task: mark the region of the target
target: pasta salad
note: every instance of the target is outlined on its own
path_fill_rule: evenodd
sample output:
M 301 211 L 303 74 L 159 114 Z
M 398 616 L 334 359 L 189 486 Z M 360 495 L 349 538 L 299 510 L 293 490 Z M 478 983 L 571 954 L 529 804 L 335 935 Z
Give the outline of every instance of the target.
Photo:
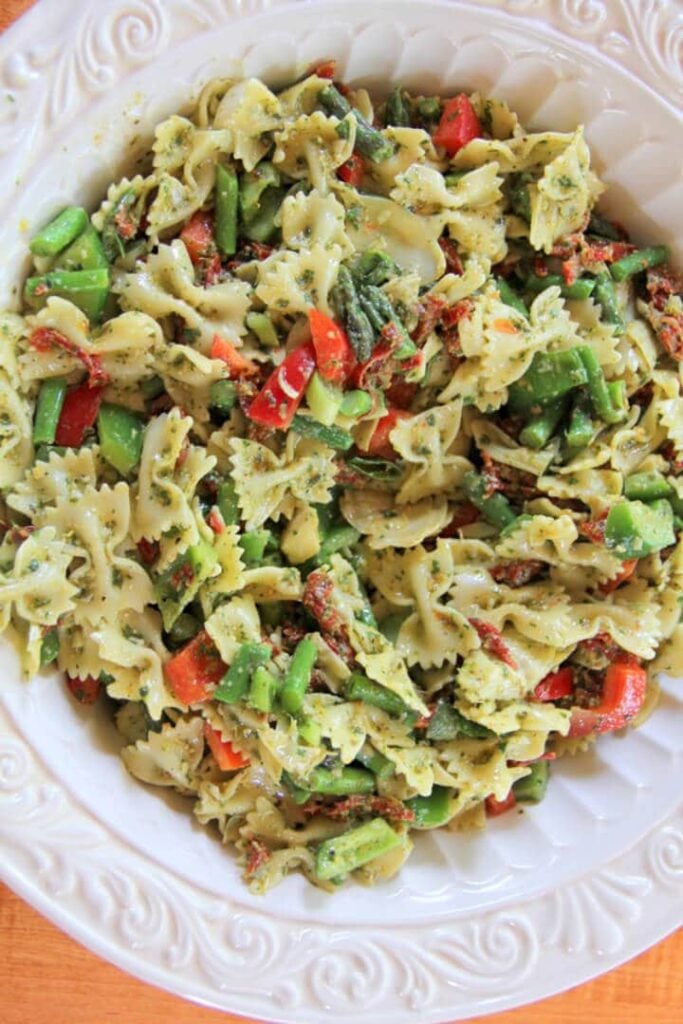
M 329 891 L 351 877 L 366 884 L 394 876 L 409 854 L 414 830 L 482 828 L 486 818 L 543 799 L 552 761 L 642 717 L 655 704 L 657 671 L 676 668 L 683 575 L 683 325 L 682 284 L 663 245 L 637 249 L 623 228 L 595 210 L 602 191 L 582 132 L 527 132 L 504 102 L 479 95 L 413 96 L 399 85 L 383 98 L 344 85 L 329 61 L 278 93 L 258 79 L 210 81 L 189 116 L 173 115 L 159 125 L 139 173 L 112 184 L 96 212 L 68 206 L 33 236 L 22 311 L 0 314 L 0 628 L 17 636 L 27 677 L 56 665 L 75 700 L 106 703 L 123 738 L 122 758 L 133 777 L 189 796 L 194 814 L 235 848 L 251 890 L 262 893 L 295 870 Z

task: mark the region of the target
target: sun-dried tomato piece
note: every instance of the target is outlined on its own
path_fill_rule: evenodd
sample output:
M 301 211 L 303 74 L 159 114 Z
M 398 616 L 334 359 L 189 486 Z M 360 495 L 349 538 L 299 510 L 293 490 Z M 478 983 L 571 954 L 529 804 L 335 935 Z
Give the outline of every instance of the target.
M 482 642 L 484 649 L 513 669 L 517 669 L 518 666 L 502 636 L 501 632 L 491 624 L 475 618 L 470 618 L 469 622 L 477 632 Z

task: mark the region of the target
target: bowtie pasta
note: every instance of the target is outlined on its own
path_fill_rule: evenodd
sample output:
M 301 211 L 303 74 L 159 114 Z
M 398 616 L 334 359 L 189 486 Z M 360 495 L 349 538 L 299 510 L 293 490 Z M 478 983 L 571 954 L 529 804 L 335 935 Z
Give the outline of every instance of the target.
M 136 778 L 189 796 L 196 816 L 236 849 L 248 886 L 261 893 L 295 869 L 330 892 L 350 876 L 366 884 L 394 875 L 410 852 L 413 830 L 475 828 L 519 803 L 543 799 L 552 760 L 643 717 L 656 701 L 656 671 L 683 669 L 677 650 L 683 579 L 683 313 L 680 278 L 669 268 L 667 247 L 635 248 L 622 228 L 595 211 L 602 191 L 582 131 L 527 133 L 505 103 L 478 95 L 414 96 L 399 86 L 382 99 L 337 82 L 330 62 L 278 94 L 259 80 L 209 82 L 189 117 L 173 116 L 159 125 L 141 173 L 114 183 L 94 214 L 69 206 L 33 236 L 23 309 L 0 317 L 1 626 L 19 634 L 26 675 L 56 664 L 76 700 L 106 702 L 123 737 L 122 760 Z

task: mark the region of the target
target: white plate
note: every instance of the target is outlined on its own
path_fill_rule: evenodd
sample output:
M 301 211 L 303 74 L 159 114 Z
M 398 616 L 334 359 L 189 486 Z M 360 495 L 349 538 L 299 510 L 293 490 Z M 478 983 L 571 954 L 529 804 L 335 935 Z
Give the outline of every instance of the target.
M 5 643 L 0 650 L 0 847 L 2 874 L 12 887 L 81 942 L 134 974 L 192 999 L 250 1016 L 311 1024 L 420 1024 L 475 1015 L 525 1003 L 586 980 L 636 954 L 682 923 L 683 807 L 680 802 L 683 714 L 680 685 L 666 681 L 661 710 L 636 734 L 603 739 L 596 753 L 559 764 L 546 802 L 524 815 L 498 819 L 481 837 L 425 836 L 398 880 L 370 891 L 349 887 L 332 899 L 294 876 L 264 899 L 244 890 L 230 853 L 194 824 L 182 801 L 142 787 L 125 775 L 112 725 L 75 707 L 56 678 L 20 683 L 15 653 Z M 479 3 L 386 1 L 317 3 L 246 0 L 44 0 L 0 40 L 1 298 L 7 301 L 26 267 L 26 236 L 66 201 L 94 201 L 140 150 L 157 120 L 179 108 L 213 74 L 258 74 L 278 84 L 320 57 L 337 56 L 345 79 L 372 85 L 394 80 L 424 91 L 476 87 L 507 99 L 532 126 L 567 129 L 583 121 L 599 169 L 610 184 L 608 208 L 644 240 L 669 240 L 682 258 L 683 210 L 680 199 L 681 12 L 677 1 L 487 0 Z

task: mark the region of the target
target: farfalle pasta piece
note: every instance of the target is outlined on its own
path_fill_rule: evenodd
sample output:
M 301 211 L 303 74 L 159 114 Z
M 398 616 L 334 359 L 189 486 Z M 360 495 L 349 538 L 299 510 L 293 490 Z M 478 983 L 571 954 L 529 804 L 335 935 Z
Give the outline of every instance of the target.
M 206 581 L 200 588 L 199 596 L 204 612 L 208 616 L 223 598 L 235 593 L 242 588 L 244 581 L 244 564 L 242 558 L 242 549 L 239 544 L 239 529 L 235 526 L 225 526 L 213 539 L 212 544 L 220 569 L 219 573 Z
M 32 428 L 32 406 L 12 385 L 7 375 L 0 368 L 0 491 L 6 490 L 19 480 L 30 465 L 33 457 Z
M 40 524 L 42 511 L 60 499 L 79 503 L 87 489 L 96 486 L 101 465 L 98 447 L 77 449 L 66 449 L 63 454 L 53 450 L 47 460 L 36 462 L 7 495 L 6 500 L 9 507 L 31 519 L 35 523 Z
M 277 315 L 288 315 L 305 314 L 313 306 L 331 315 L 330 293 L 336 281 L 339 267 L 345 252 L 337 243 L 322 244 L 318 242 L 298 252 L 288 251 L 277 252 L 258 265 L 258 283 L 255 289 L 256 296 Z
M 78 585 L 68 579 L 68 571 L 75 557 L 80 556 L 81 552 L 77 546 L 63 540 L 53 526 L 47 525 L 33 532 L 18 548 L 11 571 L 0 573 L 0 625 L 4 630 L 9 623 L 12 607 L 24 621 L 42 626 L 53 626 L 66 614 L 74 610 L 79 592 Z
M 230 664 L 236 652 L 243 643 L 260 642 L 261 636 L 259 613 L 254 600 L 251 596 L 239 594 L 222 604 L 207 618 L 205 625 L 206 631 L 213 640 L 225 664 Z
M 531 216 L 529 238 L 531 245 L 536 249 L 549 253 L 557 240 L 581 228 L 589 209 L 603 190 L 598 180 L 590 170 L 590 154 L 583 136 L 583 128 L 578 128 L 565 150 L 546 165 L 543 174 L 537 183 L 529 186 Z
M 438 241 L 443 229 L 443 217 L 439 215 L 428 217 L 415 214 L 390 198 L 347 191 L 338 187 L 337 192 L 347 209 L 359 211 L 348 226 L 348 233 L 355 248 L 360 251 L 370 248 L 384 249 L 405 273 L 417 273 L 423 285 L 430 285 L 445 272 L 445 259 Z
M 302 114 L 275 133 L 275 150 L 273 154 L 273 162 L 283 173 L 296 180 L 307 178 L 321 193 L 329 191 L 329 180 L 337 169 L 348 160 L 353 152 L 356 134 L 356 122 L 350 113 L 341 123 L 337 117 L 329 117 L 318 109 L 310 114 Z M 343 136 L 336 131 L 342 122 L 346 129 Z
M 192 418 L 195 433 L 206 439 L 210 417 L 211 387 L 216 381 L 225 379 L 225 365 L 221 360 L 211 359 L 187 345 L 172 344 L 165 347 L 156 360 L 156 368 L 163 381 L 166 391 L 171 397 L 176 405 Z
M 452 495 L 458 488 L 465 473 L 473 468 L 471 463 L 459 453 L 463 448 L 457 444 L 462 415 L 462 401 L 458 399 L 441 407 L 431 408 L 414 416 L 399 421 L 390 434 L 391 445 L 411 467 L 395 498 L 400 504 L 415 502 L 429 495 L 444 494 Z
M 241 161 L 247 171 L 251 171 L 266 154 L 271 144 L 268 135 L 280 126 L 282 117 L 281 106 L 278 97 L 273 93 L 258 79 L 251 78 L 232 85 L 225 93 L 218 104 L 213 119 L 213 127 L 217 129 L 227 129 L 232 133 L 233 141 L 232 151 L 235 158 Z
M 379 549 L 398 547 L 412 547 L 423 542 L 426 538 L 438 534 L 451 520 L 446 496 L 425 497 L 416 502 L 397 506 L 391 493 L 377 491 L 357 491 L 349 490 L 342 497 L 340 507 L 345 519 L 367 537 L 370 548 Z
M 147 739 L 123 748 L 121 755 L 129 773 L 142 781 L 155 785 L 172 787 L 182 793 L 192 793 L 197 790 L 201 780 L 198 771 L 204 752 L 203 718 L 199 715 L 189 717 L 181 717 L 173 724 L 165 723 L 159 732 L 149 732 Z
M 289 249 L 301 251 L 309 250 L 314 246 L 320 246 L 324 249 L 334 247 L 339 250 L 342 258 L 346 258 L 354 251 L 345 230 L 345 209 L 333 194 L 324 194 L 314 188 L 308 193 L 302 192 L 286 197 L 282 204 L 279 214 L 283 240 Z

